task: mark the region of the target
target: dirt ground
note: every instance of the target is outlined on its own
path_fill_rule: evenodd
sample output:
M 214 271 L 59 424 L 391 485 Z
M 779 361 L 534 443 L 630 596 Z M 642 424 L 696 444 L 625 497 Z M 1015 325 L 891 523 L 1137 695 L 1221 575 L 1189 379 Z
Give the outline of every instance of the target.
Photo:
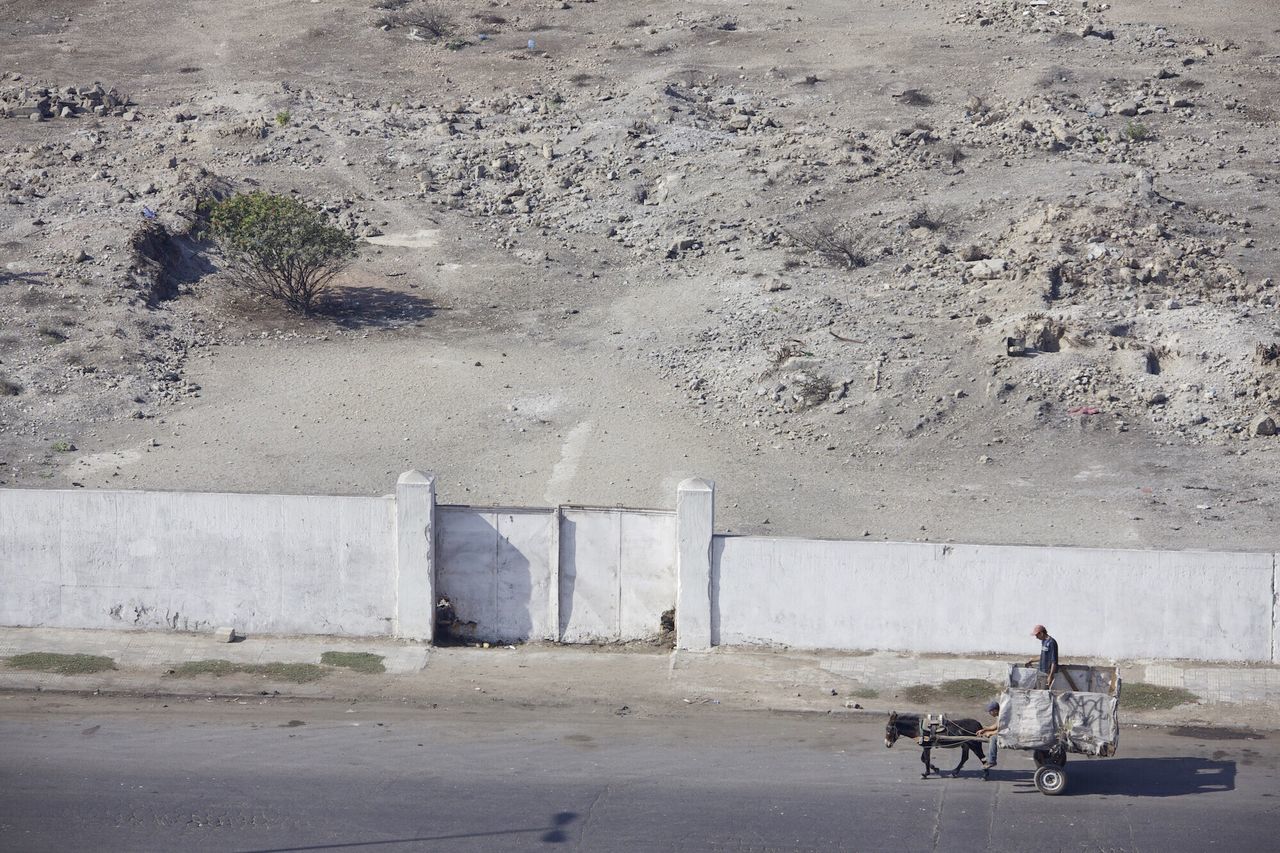
M 618 2 L 264 2 L 113 2 L 6 3 L 0 45 L 0 486 L 383 494 L 411 466 L 438 473 L 440 499 L 448 503 L 673 506 L 676 483 L 693 475 L 717 481 L 719 530 L 825 537 L 1183 548 L 1273 549 L 1280 390 L 1275 137 L 1280 126 L 1280 22 L 1270 1 L 1223 0 L 1209 17 L 1195 3 L 1029 0 L 624 3 Z M 249 188 L 298 193 L 366 242 L 319 316 L 304 319 L 239 294 L 214 247 L 192 232 L 198 199 Z

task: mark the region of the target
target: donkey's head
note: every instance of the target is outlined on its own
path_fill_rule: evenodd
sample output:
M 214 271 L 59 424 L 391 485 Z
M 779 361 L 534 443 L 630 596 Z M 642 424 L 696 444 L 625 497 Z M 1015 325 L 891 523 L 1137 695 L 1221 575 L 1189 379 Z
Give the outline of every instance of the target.
M 900 733 L 898 727 L 898 713 L 894 711 L 890 713 L 886 726 L 885 735 L 885 744 L 886 748 L 891 748 L 899 737 Z

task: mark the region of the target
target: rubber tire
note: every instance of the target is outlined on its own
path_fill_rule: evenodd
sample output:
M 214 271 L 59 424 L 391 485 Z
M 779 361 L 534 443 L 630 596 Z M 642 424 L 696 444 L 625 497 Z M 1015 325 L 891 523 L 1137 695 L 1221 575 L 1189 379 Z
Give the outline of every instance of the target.
M 1044 765 L 1037 769 L 1034 776 L 1034 784 L 1041 793 L 1047 796 L 1055 796 L 1063 793 L 1067 785 L 1067 775 L 1061 767 L 1049 765 Z
M 1033 757 L 1036 767 L 1048 766 L 1061 767 L 1065 766 L 1066 760 L 1066 751 L 1058 748 L 1050 750 L 1034 750 Z

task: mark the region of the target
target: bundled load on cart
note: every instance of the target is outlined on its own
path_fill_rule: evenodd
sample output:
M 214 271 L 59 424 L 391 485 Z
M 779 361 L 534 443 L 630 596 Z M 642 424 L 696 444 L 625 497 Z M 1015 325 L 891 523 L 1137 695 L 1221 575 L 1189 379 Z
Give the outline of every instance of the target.
M 997 731 L 994 737 L 1000 747 L 1033 751 L 1037 768 L 1034 781 L 1038 790 L 1047 795 L 1058 795 L 1066 788 L 1067 778 L 1065 767 L 1067 753 L 1106 757 L 1116 754 L 1119 734 L 1118 711 L 1121 681 L 1114 667 L 1096 667 L 1080 665 L 1063 665 L 1056 671 L 1052 684 L 1045 685 L 1046 675 L 1033 667 L 1011 666 L 1008 683 L 1001 695 Z

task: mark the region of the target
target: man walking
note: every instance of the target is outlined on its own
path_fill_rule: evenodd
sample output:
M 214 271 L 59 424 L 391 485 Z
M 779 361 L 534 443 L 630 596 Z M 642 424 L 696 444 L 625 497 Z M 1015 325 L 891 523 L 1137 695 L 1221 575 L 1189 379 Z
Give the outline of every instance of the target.
M 1032 635 L 1041 641 L 1041 649 L 1039 659 L 1032 659 L 1027 662 L 1026 666 L 1038 665 L 1039 672 L 1047 674 L 1045 688 L 1050 689 L 1058 669 L 1058 645 L 1055 639 L 1049 635 L 1044 625 L 1036 625 L 1033 630 Z

